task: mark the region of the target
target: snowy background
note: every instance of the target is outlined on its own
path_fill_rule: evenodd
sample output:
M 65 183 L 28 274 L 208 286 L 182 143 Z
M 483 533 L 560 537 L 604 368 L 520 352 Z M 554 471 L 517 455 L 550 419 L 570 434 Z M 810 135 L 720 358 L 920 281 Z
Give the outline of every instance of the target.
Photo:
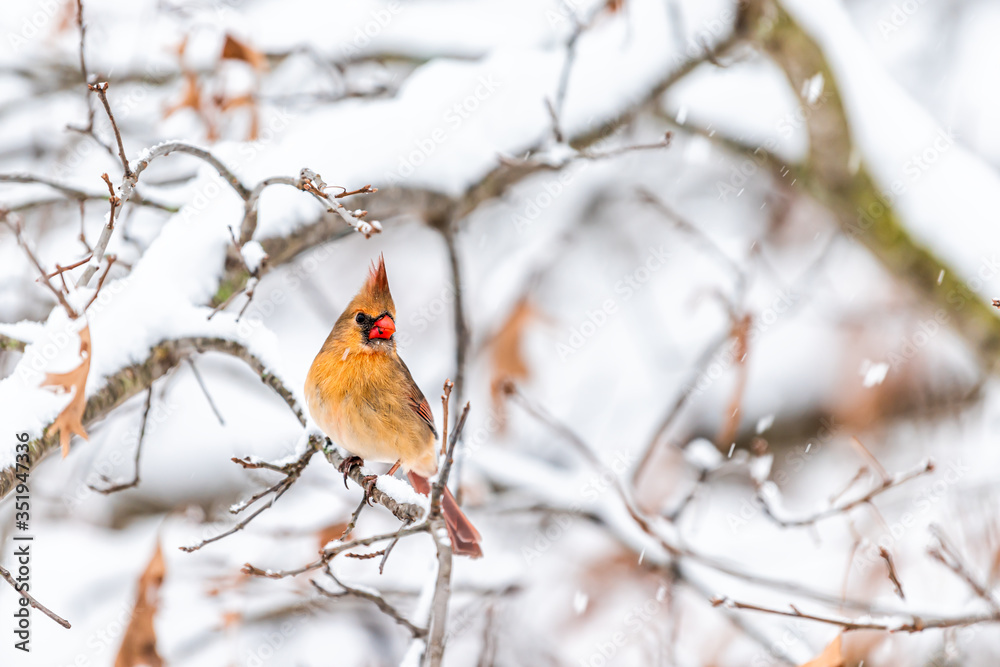
M 251 237 L 235 250 L 246 202 L 207 162 L 182 152 L 152 159 L 117 215 L 107 254 L 66 273 L 69 305 L 80 310 L 108 274 L 86 317 L 92 342 L 87 399 L 164 341 L 200 335 L 229 339 L 253 353 L 298 398 L 312 358 L 374 259 L 383 253 L 396 306 L 399 349 L 441 424 L 441 384 L 462 377 L 459 400 L 472 402 L 452 484 L 484 538 L 482 560 L 455 560 L 445 665 L 799 665 L 817 657 L 849 621 L 897 629 L 918 619 L 943 619 L 944 630 L 847 632 L 841 656 L 814 665 L 996 665 L 1000 608 L 989 591 L 1000 576 L 997 492 L 1000 326 L 988 303 L 1000 294 L 1000 92 L 1000 6 L 976 0 L 787 0 L 751 3 L 754 12 L 720 0 L 336 2 L 84 0 L 84 59 L 92 81 L 108 81 L 107 95 L 131 168 L 166 140 L 207 148 L 247 187 L 309 168 L 331 186 L 379 190 L 338 201 L 382 227 L 367 238 L 306 193 L 279 183 L 262 191 Z M 362 493 L 318 455 L 286 494 L 245 529 L 190 554 L 179 549 L 232 527 L 230 507 L 281 479 L 274 471 L 241 469 L 231 458 L 285 459 L 302 450 L 304 430 L 282 400 L 232 355 L 193 352 L 152 384 L 137 486 L 109 495 L 92 490 L 130 479 L 148 394 L 143 387 L 76 438 L 66 458 L 54 452 L 31 470 L 32 595 L 73 624 L 68 631 L 33 611 L 31 654 L 12 649 L 16 593 L 0 583 L 0 663 L 7 665 L 416 665 L 423 643 L 364 598 L 322 596 L 309 581 L 339 590 L 322 571 L 276 580 L 242 574 L 244 563 L 276 570 L 303 566 L 342 532 Z M 0 8 L 0 205 L 24 232 L 0 228 L 0 467 L 14 466 L 18 432 L 39 439 L 71 399 L 39 384 L 79 364 L 77 331 L 24 252 L 27 243 L 47 272 L 87 258 L 109 217 L 107 174 L 120 197 L 124 171 L 108 115 L 81 73 L 77 1 L 29 0 Z M 437 564 L 433 542 L 420 534 L 398 542 L 380 575 L 377 560 L 333 559 L 338 580 L 382 595 L 418 626 L 426 626 Z M 15 506 L 12 492 L 0 504 L 0 565 L 15 570 Z M 400 521 L 379 506 L 362 512 L 354 537 L 396 530 Z M 158 662 L 131 660 L 120 649 L 129 638 L 154 644 Z M 885 236 L 866 221 L 893 210 L 903 232 Z M 739 608 L 738 603 L 823 617 L 828 623 Z M 870 174 L 876 202 L 841 180 Z M 791 55 L 775 57 L 774 43 L 794 28 Z M 88 286 L 72 287 L 89 265 L 98 270 Z M 931 257 L 930 275 L 911 257 Z

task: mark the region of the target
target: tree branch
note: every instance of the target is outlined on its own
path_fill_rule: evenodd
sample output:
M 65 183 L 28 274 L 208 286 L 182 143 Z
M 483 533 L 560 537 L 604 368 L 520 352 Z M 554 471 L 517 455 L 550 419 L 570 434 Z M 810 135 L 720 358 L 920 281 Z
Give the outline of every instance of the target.
M 28 601 L 30 606 L 40 611 L 66 629 L 72 628 L 70 622 L 62 618 L 40 603 L 25 590 L 19 587 L 20 585 L 14 578 L 9 571 L 0 566 L 0 577 L 7 581 L 21 597 Z

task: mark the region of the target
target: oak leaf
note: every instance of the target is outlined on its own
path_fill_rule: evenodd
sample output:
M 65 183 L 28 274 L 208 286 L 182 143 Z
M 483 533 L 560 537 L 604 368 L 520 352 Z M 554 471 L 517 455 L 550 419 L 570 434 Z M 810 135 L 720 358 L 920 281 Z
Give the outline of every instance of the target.
M 82 419 L 86 406 L 85 388 L 91 361 L 91 339 L 88 324 L 79 332 L 81 364 L 74 369 L 64 373 L 47 373 L 40 387 L 52 386 L 67 392 L 73 391 L 72 399 L 46 431 L 47 436 L 59 431 L 62 456 L 69 454 L 71 435 L 76 434 L 85 439 L 89 439 L 82 423 Z
M 158 608 L 159 598 L 159 591 L 165 577 L 166 569 L 161 547 L 157 543 L 157 548 L 146 569 L 139 578 L 137 598 L 130 622 L 125 632 L 122 644 L 113 667 L 163 667 L 163 661 L 157 650 L 157 639 L 154 626 L 154 618 Z
M 503 395 L 508 382 L 524 381 L 530 378 L 530 369 L 522 351 L 523 340 L 529 324 L 536 318 L 537 312 L 525 297 L 517 303 L 504 323 L 494 337 L 491 344 L 491 358 L 492 373 L 491 390 L 494 410 L 503 430 L 506 419 Z

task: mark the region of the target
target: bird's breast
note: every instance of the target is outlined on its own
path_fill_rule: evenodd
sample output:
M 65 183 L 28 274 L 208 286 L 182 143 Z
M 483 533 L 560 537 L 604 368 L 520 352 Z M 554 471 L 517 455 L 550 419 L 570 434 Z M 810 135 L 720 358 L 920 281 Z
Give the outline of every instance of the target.
M 426 449 L 433 450 L 433 441 L 415 427 L 416 421 L 401 392 L 402 387 L 393 373 L 392 360 L 379 355 L 347 355 L 321 352 L 314 362 L 307 379 L 305 391 L 309 410 L 314 421 L 335 443 L 367 461 L 392 463 L 398 460 L 408 461 L 420 458 Z

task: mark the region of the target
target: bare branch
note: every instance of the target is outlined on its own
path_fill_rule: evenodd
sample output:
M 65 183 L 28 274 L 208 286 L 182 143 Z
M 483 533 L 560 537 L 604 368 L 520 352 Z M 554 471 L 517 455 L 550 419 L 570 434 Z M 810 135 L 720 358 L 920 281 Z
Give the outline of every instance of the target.
M 63 627 L 68 629 L 72 628 L 69 622 L 53 612 L 45 606 L 40 603 L 26 591 L 24 587 L 16 581 L 9 571 L 0 566 L 0 576 L 11 585 L 20 596 L 26 600 L 30 606 L 40 611 Z
M 143 412 L 139 434 L 134 457 L 134 472 L 133 477 L 130 481 L 118 483 L 104 488 L 100 488 L 90 483 L 89 487 L 93 490 L 106 495 L 137 486 L 140 481 L 140 463 L 141 451 L 147 424 L 148 417 L 151 407 L 152 396 L 153 390 L 151 385 L 147 391 L 145 406 Z M 108 477 L 102 475 L 102 479 L 106 482 L 110 481 Z
M 242 361 L 289 406 L 301 424 L 305 425 L 305 418 L 291 391 L 287 389 L 279 379 L 270 372 L 260 359 L 239 343 L 228 339 L 195 336 L 163 341 L 152 347 L 150 355 L 145 361 L 123 368 L 107 378 L 104 386 L 98 390 L 88 399 L 83 421 L 85 427 L 100 420 L 131 397 L 149 388 L 153 382 L 175 367 L 190 354 L 213 352 L 226 354 Z M 22 463 L 32 469 L 54 449 L 58 447 L 58 438 L 53 434 L 36 439 L 28 443 L 27 463 Z M 6 496 L 16 484 L 16 467 L 11 466 L 0 469 L 0 498 Z M 393 504 L 398 512 L 406 517 L 411 512 L 423 513 L 419 507 Z
M 214 168 L 217 172 L 234 190 L 244 201 L 249 197 L 250 191 L 228 167 L 218 158 L 209 151 L 189 143 L 178 141 L 171 141 L 159 144 L 149 149 L 144 157 L 137 161 L 134 175 L 127 179 L 133 187 L 141 174 L 153 160 L 177 152 L 188 154 L 200 159 Z M 129 199 L 124 195 L 127 189 L 123 188 L 123 199 Z
M 180 547 L 182 551 L 192 552 L 241 530 L 255 518 L 272 506 L 298 479 L 317 450 L 311 446 L 294 461 L 279 467 L 269 464 L 233 458 L 233 461 L 241 465 L 245 468 L 263 468 L 283 472 L 286 476 L 264 491 L 253 496 L 248 502 L 241 505 L 237 511 L 241 511 L 267 494 L 273 494 L 266 504 L 262 505 L 244 519 L 226 531 L 191 546 Z
M 831 517 L 844 514 L 861 505 L 868 504 L 876 497 L 885 492 L 931 472 L 935 469 L 934 462 L 928 459 L 910 471 L 886 476 L 881 483 L 862 495 L 853 500 L 834 505 L 829 508 L 805 517 L 794 519 L 779 517 L 765 495 L 758 490 L 757 496 L 766 516 L 782 527 L 796 527 L 807 526 Z
M 929 549 L 929 554 L 962 579 L 972 590 L 978 596 L 987 602 L 996 615 L 1000 615 L 1000 604 L 987 586 L 980 582 L 963 560 L 958 551 L 949 541 L 940 526 L 932 524 L 929 529 L 938 542 L 938 547 Z
M 198 385 L 206 399 L 213 413 L 221 426 L 225 426 L 225 422 L 212 397 L 194 361 L 189 357 L 187 361 L 190 367 Z
M 404 523 L 416 521 L 424 516 L 424 509 L 418 505 L 400 503 L 377 487 L 373 485 L 370 496 L 371 500 L 383 506 Z M 339 470 L 345 459 L 329 439 L 321 440 L 317 439 L 315 446 L 320 448 L 329 463 Z M 359 487 L 365 488 L 365 475 L 360 465 L 353 465 L 348 469 L 347 474 Z
M 103 273 L 99 279 L 97 287 L 92 297 L 88 301 L 84 308 L 84 312 L 91 306 L 98 297 L 106 279 L 115 261 L 117 261 L 117 256 L 113 255 L 109 255 L 107 264 Z
M 324 596 L 334 598 L 349 596 L 372 602 L 385 614 L 407 629 L 415 639 L 426 636 L 427 630 L 414 624 L 406 618 L 380 595 L 373 592 L 352 587 L 345 584 L 334 575 L 331 569 L 327 566 L 325 573 L 344 590 L 338 593 L 325 589 L 314 579 L 310 580 L 311 584 Z
M 616 493 L 622 501 L 628 513 L 641 530 L 652 538 L 668 553 L 677 555 L 681 552 L 673 545 L 651 526 L 650 522 L 634 504 L 628 492 L 617 475 L 600 461 L 588 444 L 567 426 L 559 422 L 543 408 L 529 401 L 512 383 L 508 383 L 507 393 L 532 416 L 560 435 L 576 449 L 588 462 L 591 466 L 608 476 Z
M 400 536 L 404 536 L 428 531 L 428 523 L 422 522 L 413 526 L 405 526 L 396 531 L 357 539 L 334 546 L 328 546 L 321 550 L 319 559 L 298 568 L 287 570 L 272 570 L 259 568 L 249 563 L 245 564 L 242 570 L 245 574 L 275 579 L 295 576 L 324 567 L 333 557 L 359 546 L 367 546 L 379 542 L 393 540 Z
M 713 605 L 734 609 L 755 611 L 838 626 L 845 630 L 873 630 L 891 632 L 920 632 L 928 629 L 964 627 L 981 623 L 993 623 L 1000 622 L 1000 616 L 996 613 L 949 617 L 924 617 L 910 616 L 896 619 L 888 618 L 880 621 L 856 620 L 844 617 L 827 616 L 802 612 L 790 604 L 789 611 L 740 602 L 724 597 L 717 597 L 712 600 Z
M 123 169 L 124 176 L 126 180 L 133 180 L 133 174 L 126 155 L 121 135 L 112 111 L 107 96 L 108 82 L 99 82 L 94 84 L 87 84 L 89 89 L 97 94 L 104 107 L 107 114 L 114 133 Z
M 897 573 L 892 556 L 888 550 L 884 547 L 880 547 L 879 552 L 880 557 L 885 561 L 888 569 L 888 576 L 894 587 L 895 592 L 899 596 L 901 600 L 905 600 L 905 595 L 903 591 L 902 585 Z
M 52 285 L 48 274 L 41 265 L 31 249 L 29 244 L 22 234 L 22 225 L 20 220 L 4 209 L 0 208 L 0 221 L 4 222 L 13 232 L 18 243 L 40 275 L 40 282 L 53 293 L 70 318 L 75 319 L 79 316 L 67 301 L 65 292 Z

